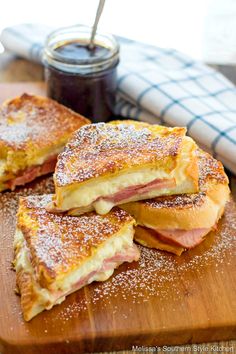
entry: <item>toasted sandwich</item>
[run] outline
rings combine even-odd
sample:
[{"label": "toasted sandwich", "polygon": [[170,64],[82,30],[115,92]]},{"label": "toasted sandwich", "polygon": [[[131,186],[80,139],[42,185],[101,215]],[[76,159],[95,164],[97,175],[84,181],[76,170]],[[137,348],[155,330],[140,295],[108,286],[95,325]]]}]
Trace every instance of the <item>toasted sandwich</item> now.
[{"label": "toasted sandwich", "polygon": [[18,290],[21,296],[21,304],[24,318],[27,322],[45,309],[49,310],[55,305],[61,303],[67,295],[94,281],[104,281],[109,278],[117,267],[124,262],[131,262],[139,258],[139,250],[133,242],[134,228],[134,219],[123,210],[115,208],[105,216],[100,216],[93,212],[77,217],[62,214],[58,215],[47,212],[45,207],[51,199],[51,195],[31,196],[20,199],[19,208],[17,216],[17,225],[14,242],[15,254],[14,266],[15,266]]},{"label": "toasted sandwich", "polygon": [[185,250],[191,249],[201,243],[209,232],[217,227],[217,223],[224,211],[225,205],[229,198],[230,191],[228,185],[228,179],[224,171],[222,164],[207,153],[200,150],[197,151],[199,170],[199,193],[193,194],[187,194],[158,197],[151,200],[141,201],[122,205],[121,207],[132,215],[136,220],[138,225],[135,232],[135,240],[142,245],[167,251],[180,255]]},{"label": "toasted sandwich", "polygon": [[16,186],[24,184],[31,181],[37,177],[54,171],[58,153],[61,152],[73,132],[85,124],[91,123],[88,120],[67,108],[48,98],[24,94],[21,96],[7,101],[0,106],[0,191],[7,189],[13,190]]},{"label": "toasted sandwich", "polygon": [[55,193],[52,205],[48,206],[49,210],[56,212],[68,211],[75,216],[93,210],[102,215],[108,213],[114,206],[129,202],[151,198],[161,195],[169,195],[183,193],[193,193],[198,191],[198,168],[197,159],[195,155],[196,145],[192,139],[185,136],[186,129],[180,127],[172,128],[131,121],[107,123],[101,123],[88,125],[80,128],[59,156],[54,175]]}]

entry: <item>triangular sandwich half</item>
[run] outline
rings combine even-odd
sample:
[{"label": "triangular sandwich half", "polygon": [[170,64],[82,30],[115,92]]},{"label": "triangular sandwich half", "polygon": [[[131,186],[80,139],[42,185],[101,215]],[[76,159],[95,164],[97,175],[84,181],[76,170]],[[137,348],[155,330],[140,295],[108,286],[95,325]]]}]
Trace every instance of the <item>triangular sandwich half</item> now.
[{"label": "triangular sandwich half", "polygon": [[57,215],[47,212],[45,207],[51,199],[50,195],[31,196],[20,199],[14,245],[15,249],[15,259],[14,264],[16,272],[18,290],[21,296],[21,303],[24,319],[28,321],[39,313],[46,309],[50,309],[55,305],[61,303],[67,295],[94,281],[103,281],[109,278],[117,267],[124,262],[131,262],[139,259],[139,250],[133,242],[134,228],[134,219],[123,210],[115,208],[105,216],[100,216],[93,212],[77,217],[65,215]]},{"label": "triangular sandwich half", "polygon": [[53,204],[49,206],[50,210],[56,212],[68,211],[77,215],[95,209],[98,214],[106,214],[115,206],[132,201],[136,201],[155,197],[161,195],[168,195],[184,193],[193,193],[198,191],[198,168],[197,159],[195,155],[196,145],[192,139],[185,136],[186,129],[178,127],[172,128],[133,121],[117,122],[108,124],[102,123],[88,125],[80,128],[59,156],[54,176],[55,190],[55,195],[53,199]]}]

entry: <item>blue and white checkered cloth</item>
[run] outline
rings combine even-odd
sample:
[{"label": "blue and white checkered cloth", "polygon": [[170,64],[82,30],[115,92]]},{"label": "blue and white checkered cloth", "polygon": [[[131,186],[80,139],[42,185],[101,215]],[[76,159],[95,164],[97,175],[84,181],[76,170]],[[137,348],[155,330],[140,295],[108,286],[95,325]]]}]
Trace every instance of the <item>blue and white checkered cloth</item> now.
[{"label": "blue and white checkered cloth", "polygon": [[[202,148],[212,153],[217,158],[221,160],[227,168],[236,173],[236,87],[221,74],[198,61],[193,60],[175,50],[163,49],[118,37],[121,45],[121,59],[118,71],[118,88],[116,110],[116,114],[140,120],[172,126],[187,126],[188,134],[196,140]],[[41,62],[45,38],[51,29],[45,26],[28,24],[7,28],[2,32],[0,39],[5,48],[11,52],[34,61]]]}]

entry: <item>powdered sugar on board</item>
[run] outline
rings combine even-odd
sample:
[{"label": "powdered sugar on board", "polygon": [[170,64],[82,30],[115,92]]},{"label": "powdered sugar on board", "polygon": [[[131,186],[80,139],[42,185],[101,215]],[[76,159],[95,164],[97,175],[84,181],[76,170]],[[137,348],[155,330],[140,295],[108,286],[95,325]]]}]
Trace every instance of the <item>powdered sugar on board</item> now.
[{"label": "powdered sugar on board", "polygon": [[20,197],[29,195],[36,194],[40,195],[44,193],[51,193],[54,191],[54,187],[52,177],[42,177],[24,187],[18,188],[13,192],[7,191],[0,193],[0,240],[2,248],[10,249],[10,252],[6,252],[5,257],[2,261],[3,262],[7,260],[7,266],[11,267],[13,247],[13,241],[15,229],[16,217],[17,210],[18,206],[18,202]]},{"label": "powdered sugar on board", "polygon": [[[114,303],[114,299],[121,296],[124,302],[132,298],[132,302],[138,304],[146,304],[152,297],[167,298],[171,299],[172,303],[176,302],[176,307],[182,295],[179,289],[179,283],[184,280],[186,287],[186,295],[191,292],[194,287],[192,276],[197,279],[203,277],[205,272],[210,268],[212,272],[223,272],[220,266],[223,262],[231,263],[235,254],[236,226],[236,209],[232,201],[227,207],[226,214],[220,222],[217,231],[208,235],[208,239],[194,250],[188,252],[180,257],[161,251],[150,249],[140,246],[141,254],[141,258],[139,262],[128,265],[122,265],[108,281],[101,283],[91,284],[89,299],[85,296],[78,301],[74,301],[67,305],[58,313],[57,318],[66,321],[77,316],[91,304],[106,308],[109,299],[109,303]],[[119,306],[113,306],[113,315],[120,311]],[[128,316],[129,314],[124,312],[122,316]],[[172,310],[175,311],[175,305]]]},{"label": "powdered sugar on board", "polygon": [[[109,280],[105,282],[91,284],[68,297],[62,304],[44,313],[43,319],[45,326],[57,326],[59,320],[65,323],[79,316],[83,316],[89,309],[93,312],[99,310],[112,310],[114,316],[119,315],[125,319],[133,309],[128,310],[125,306],[126,302],[136,305],[147,305],[152,298],[157,296],[162,311],[161,305],[163,300],[171,299],[173,313],[180,299],[183,295],[178,284],[184,283],[187,295],[196,290],[197,279],[203,279],[207,273],[219,274],[225,271],[221,264],[232,264],[235,248],[236,224],[236,211],[235,204],[231,201],[227,206],[225,215],[220,222],[217,231],[208,235],[204,242],[193,250],[185,253],[180,257],[163,252],[139,246],[141,250],[141,261],[121,265]],[[12,246],[15,224],[15,217],[19,197],[34,194],[53,193],[52,178],[41,178],[24,188],[20,188],[15,192],[6,192],[1,194],[0,199],[1,228],[2,245],[5,249],[4,257],[1,261],[1,271],[9,275],[13,253]],[[13,310],[18,320],[22,322],[18,306]],[[14,290],[14,283],[12,283],[12,293]]]}]

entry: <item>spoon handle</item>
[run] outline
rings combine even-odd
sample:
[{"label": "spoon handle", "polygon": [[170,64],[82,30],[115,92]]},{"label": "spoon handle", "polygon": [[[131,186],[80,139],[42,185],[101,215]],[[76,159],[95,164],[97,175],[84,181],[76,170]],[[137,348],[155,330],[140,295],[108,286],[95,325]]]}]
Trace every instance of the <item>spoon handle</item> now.
[{"label": "spoon handle", "polygon": [[99,20],[102,13],[105,2],[105,0],[100,0],[99,3],[98,8],[96,14],[95,20],[93,26],[90,40],[89,47],[91,49],[95,48],[94,47],[94,39],[96,32]]}]

